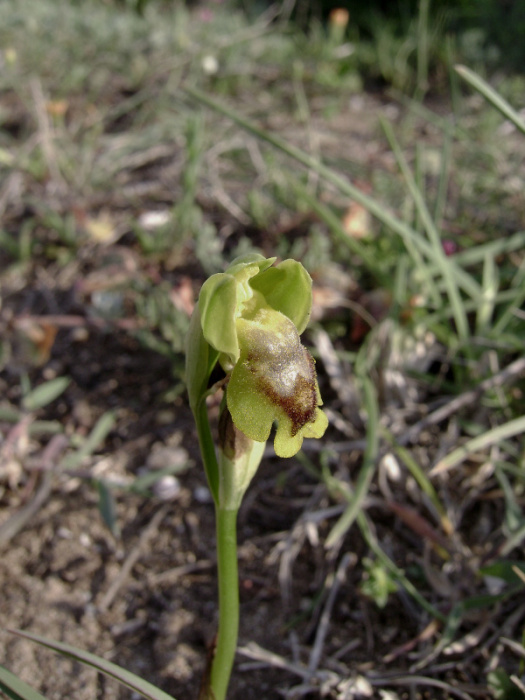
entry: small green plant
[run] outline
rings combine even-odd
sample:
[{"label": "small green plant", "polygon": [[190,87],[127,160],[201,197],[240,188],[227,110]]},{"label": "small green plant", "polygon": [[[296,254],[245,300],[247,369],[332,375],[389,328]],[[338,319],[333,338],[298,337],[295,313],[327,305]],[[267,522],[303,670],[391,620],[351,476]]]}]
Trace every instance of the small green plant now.
[{"label": "small green plant", "polygon": [[372,599],[379,608],[384,608],[388,601],[390,593],[395,593],[398,589],[396,582],[383,564],[375,560],[365,557],[362,561],[363,567],[365,571],[365,575],[360,587],[363,594]]},{"label": "small green plant", "polygon": [[[313,359],[300,342],[299,335],[308,323],[312,303],[311,280],[303,265],[293,260],[287,260],[274,267],[275,258],[266,259],[257,253],[236,259],[225,273],[214,274],[203,285],[191,323],[187,351],[187,381],[191,407],[196,421],[203,461],[210,489],[215,503],[216,517],[219,597],[219,626],[216,649],[202,699],[224,700],[235,656],[239,619],[239,603],[236,540],[236,519],[243,496],[261,461],[273,424],[277,423],[274,445],[278,457],[291,457],[298,452],[305,437],[321,438],[329,422],[320,408],[321,402]],[[219,422],[219,448],[216,456],[206,408],[206,397],[220,387],[224,390]],[[218,363],[227,375],[223,381],[209,389],[210,375]]]}]

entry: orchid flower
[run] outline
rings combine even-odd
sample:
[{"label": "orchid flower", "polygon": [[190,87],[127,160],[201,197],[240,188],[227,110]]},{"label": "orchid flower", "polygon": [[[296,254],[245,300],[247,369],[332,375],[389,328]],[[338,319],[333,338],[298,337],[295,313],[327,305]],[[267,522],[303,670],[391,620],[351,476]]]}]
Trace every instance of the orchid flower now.
[{"label": "orchid flower", "polygon": [[304,267],[294,260],[286,260],[273,267],[274,258],[266,259],[258,254],[236,259],[225,272],[214,275],[205,282],[200,293],[197,312],[203,339],[210,346],[209,354],[216,357],[229,378],[226,394],[228,410],[236,427],[250,439],[260,442],[268,440],[272,426],[276,422],[274,447],[277,456],[290,457],[298,452],[305,437],[321,438],[328,424],[326,416],[319,407],[322,403],[318,386],[313,358],[301,344],[299,336],[308,323],[312,302],[311,279]]}]

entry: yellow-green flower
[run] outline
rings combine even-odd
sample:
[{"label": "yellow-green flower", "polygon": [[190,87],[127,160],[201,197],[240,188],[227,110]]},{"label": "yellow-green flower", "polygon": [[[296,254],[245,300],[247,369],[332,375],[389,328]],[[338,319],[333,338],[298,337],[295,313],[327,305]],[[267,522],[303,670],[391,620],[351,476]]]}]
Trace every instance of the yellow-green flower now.
[{"label": "yellow-green flower", "polygon": [[190,357],[188,367],[202,390],[211,370],[209,366],[218,360],[229,377],[226,393],[227,406],[235,426],[251,440],[265,442],[269,437],[272,426],[276,422],[275,451],[281,457],[292,457],[300,448],[305,437],[322,437],[329,421],[319,407],[321,403],[313,358],[301,344],[299,336],[308,323],[312,304],[311,279],[301,263],[289,259],[273,267],[274,258],[267,259],[257,254],[234,260],[226,272],[211,276],[203,286],[199,299],[196,325],[204,340],[197,352],[208,366],[200,372]]}]

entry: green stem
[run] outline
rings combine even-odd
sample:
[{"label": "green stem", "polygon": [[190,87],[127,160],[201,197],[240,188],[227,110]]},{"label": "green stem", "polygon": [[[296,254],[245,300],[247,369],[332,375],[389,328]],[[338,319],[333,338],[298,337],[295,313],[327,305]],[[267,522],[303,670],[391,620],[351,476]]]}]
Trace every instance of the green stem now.
[{"label": "green stem", "polygon": [[219,627],[215,655],[212,663],[210,685],[214,700],[221,700],[225,699],[235,655],[237,643],[239,620],[239,597],[237,555],[237,539],[236,532],[237,510],[227,510],[216,506],[216,525],[219,601]]}]

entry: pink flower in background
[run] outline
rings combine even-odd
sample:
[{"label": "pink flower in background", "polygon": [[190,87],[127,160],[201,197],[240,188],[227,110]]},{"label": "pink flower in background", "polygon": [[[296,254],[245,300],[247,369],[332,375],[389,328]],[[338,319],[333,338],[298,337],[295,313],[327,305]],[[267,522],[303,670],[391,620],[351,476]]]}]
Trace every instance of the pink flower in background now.
[{"label": "pink flower in background", "polygon": [[211,22],[214,16],[214,15],[213,11],[209,8],[205,7],[207,8],[201,8],[199,11],[199,17],[202,22],[207,22],[205,23]]},{"label": "pink flower in background", "polygon": [[451,256],[458,252],[458,246],[456,242],[450,239],[444,239],[442,242],[442,246],[446,256]]}]

